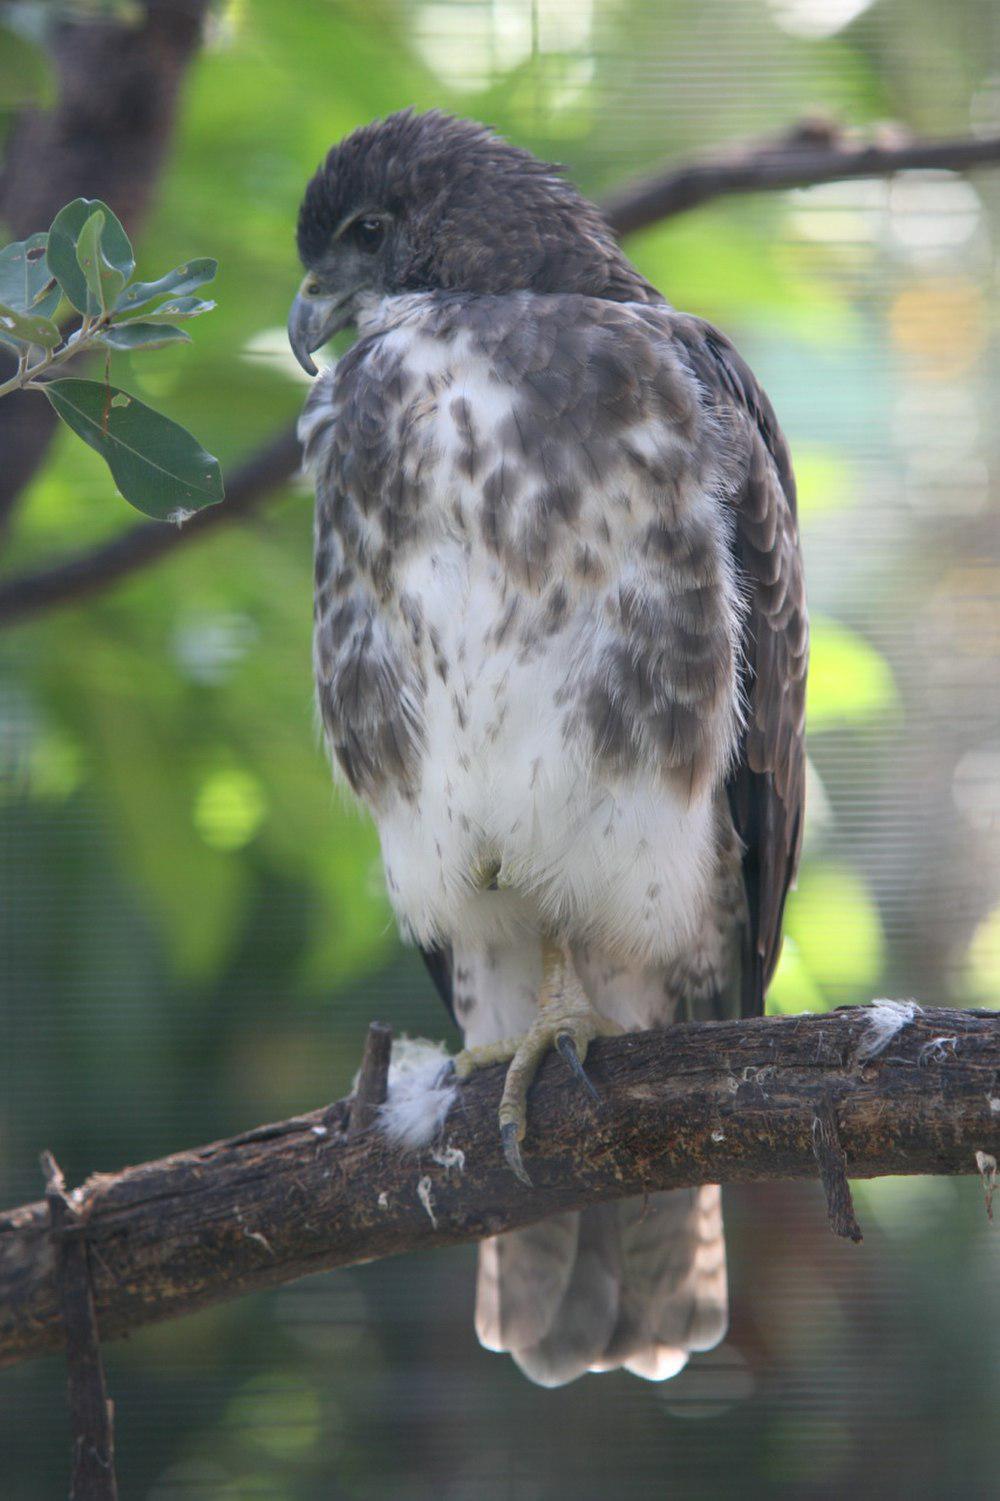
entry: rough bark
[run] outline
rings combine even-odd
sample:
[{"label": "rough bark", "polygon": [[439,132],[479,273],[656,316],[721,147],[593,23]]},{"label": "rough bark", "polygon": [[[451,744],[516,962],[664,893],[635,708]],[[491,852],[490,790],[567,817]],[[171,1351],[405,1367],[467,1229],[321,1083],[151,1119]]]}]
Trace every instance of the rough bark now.
[{"label": "rough bark", "polygon": [[[558,1057],[547,1058],[532,1092],[524,1160],[535,1186],[526,1190],[509,1172],[500,1153],[496,1121],[503,1069],[489,1069],[463,1086],[436,1150],[409,1153],[390,1147],[376,1128],[349,1135],[350,1101],[112,1175],[96,1175],[69,1197],[87,1244],[99,1327],[103,1339],[309,1273],[433,1246],[473,1240],[589,1203],[677,1186],[816,1176],[818,1160],[843,1234],[853,1232],[843,1168],[853,1176],[973,1173],[1000,1154],[1000,1014],[927,1010],[898,1025],[883,1010],[853,1009],[833,1014],[681,1026],[596,1043],[587,1064],[604,1102],[596,1112]],[[59,1280],[47,1205],[38,1202],[0,1215],[0,1365],[15,1363],[63,1344]]]},{"label": "rough bark", "polygon": [[380,1108],[387,1098],[388,1074],[391,1060],[392,1028],[375,1020],[369,1025],[361,1063],[350,1104],[347,1121],[347,1136],[354,1138],[376,1123]]},{"label": "rough bark", "polygon": [[41,1154],[56,1264],[55,1273],[59,1289],[67,1359],[69,1405],[74,1435],[72,1471],[69,1501],[117,1501],[118,1495],[114,1456],[113,1404],[108,1400],[95,1311],[88,1250],[75,1210],[66,1194],[63,1176],[50,1152]]}]

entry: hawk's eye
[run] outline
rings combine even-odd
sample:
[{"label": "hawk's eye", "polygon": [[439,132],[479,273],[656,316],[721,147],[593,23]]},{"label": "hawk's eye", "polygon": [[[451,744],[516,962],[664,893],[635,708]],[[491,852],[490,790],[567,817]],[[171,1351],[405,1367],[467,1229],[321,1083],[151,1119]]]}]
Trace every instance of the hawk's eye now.
[{"label": "hawk's eye", "polygon": [[379,247],[384,236],[385,226],[384,221],[376,216],[364,216],[355,222],[354,229],[354,237],[360,248],[368,252],[373,252]]}]

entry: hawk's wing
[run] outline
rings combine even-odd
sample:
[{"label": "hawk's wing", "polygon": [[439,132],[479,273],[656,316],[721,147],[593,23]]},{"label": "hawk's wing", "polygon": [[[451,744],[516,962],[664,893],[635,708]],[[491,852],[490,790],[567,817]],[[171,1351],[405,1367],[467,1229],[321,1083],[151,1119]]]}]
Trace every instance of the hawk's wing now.
[{"label": "hawk's wing", "polygon": [[458,1023],[455,1013],[452,968],[452,955],[450,947],[440,947],[432,949],[421,949],[421,954],[433,982],[453,1022]]},{"label": "hawk's wing", "polygon": [[749,919],[743,958],[741,991],[743,1015],[762,1014],[765,994],[780,953],[783,907],[797,867],[802,838],[805,788],[804,725],[808,630],[796,510],[796,491],[788,447],[771,406],[746,363],[723,335],[697,318],[674,315],[675,336],[709,399],[724,417],[743,414],[752,424],[749,460],[742,482],[730,499],[734,519],[733,550],[746,592],[747,613],[743,636],[743,685],[746,715],[737,762],[727,786],[734,824],[744,846],[743,867]]}]

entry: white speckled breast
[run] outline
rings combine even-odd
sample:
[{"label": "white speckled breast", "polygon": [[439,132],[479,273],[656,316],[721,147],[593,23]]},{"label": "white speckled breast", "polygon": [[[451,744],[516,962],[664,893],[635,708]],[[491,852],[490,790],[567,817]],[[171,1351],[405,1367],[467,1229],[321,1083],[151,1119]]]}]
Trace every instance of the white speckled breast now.
[{"label": "white speckled breast", "polygon": [[316,679],[326,733],[343,773],[377,818],[391,899],[403,925],[422,943],[510,939],[542,922],[567,937],[640,962],[668,961],[696,932],[716,861],[715,799],[738,729],[736,666],[739,612],[720,499],[733,476],[719,471],[719,433],[670,337],[666,310],[516,293],[502,298],[404,298],[373,310],[356,349],[309,401],[302,429],[317,482]]}]

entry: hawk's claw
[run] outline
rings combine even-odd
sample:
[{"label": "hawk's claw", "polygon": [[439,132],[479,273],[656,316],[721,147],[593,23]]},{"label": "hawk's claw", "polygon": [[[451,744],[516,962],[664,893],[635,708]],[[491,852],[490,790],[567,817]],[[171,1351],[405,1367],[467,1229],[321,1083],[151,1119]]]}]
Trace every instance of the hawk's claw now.
[{"label": "hawk's claw", "polygon": [[601,1105],[601,1097],[588,1075],[581,1060],[574,1038],[567,1032],[560,1032],[555,1039],[555,1046],[578,1082],[587,1090],[595,1104]]},{"label": "hawk's claw", "polygon": [[614,1035],[622,1030],[618,1024],[595,1013],[572,973],[567,982],[561,961],[553,967],[550,953],[538,1016],[523,1036],[474,1046],[463,1050],[455,1059],[455,1078],[465,1080],[477,1069],[500,1061],[509,1061],[499,1113],[501,1144],[506,1161],[519,1181],[528,1187],[533,1186],[522,1161],[520,1143],[525,1137],[527,1094],[546,1052],[555,1047],[578,1083],[582,1084],[598,1107],[603,1101],[585,1071],[584,1061],[590,1041],[596,1037]]},{"label": "hawk's claw", "polygon": [[532,1182],[524,1166],[520,1150],[519,1127],[516,1121],[505,1122],[500,1127],[500,1133],[501,1143],[506,1161],[514,1174],[525,1187],[532,1188]]}]

